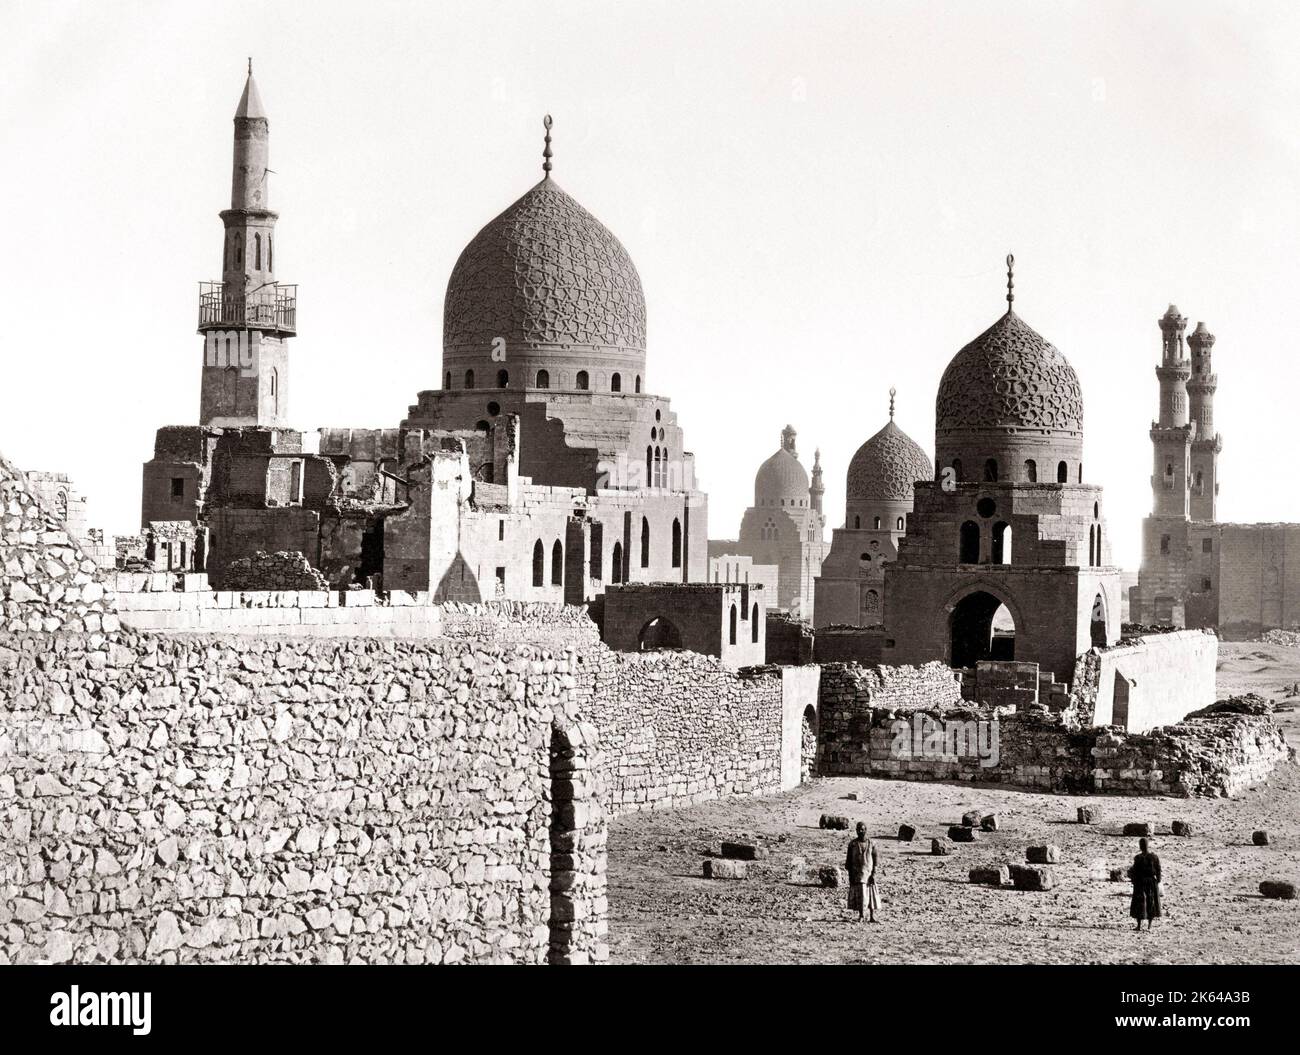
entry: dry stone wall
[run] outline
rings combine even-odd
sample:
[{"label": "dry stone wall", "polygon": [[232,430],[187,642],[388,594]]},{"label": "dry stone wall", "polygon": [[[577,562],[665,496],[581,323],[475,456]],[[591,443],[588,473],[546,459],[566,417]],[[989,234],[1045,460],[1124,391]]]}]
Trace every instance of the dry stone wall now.
[{"label": "dry stone wall", "polygon": [[329,582],[322,573],[311,565],[303,553],[295,551],[264,552],[259,550],[251,555],[230,561],[226,566],[223,578],[223,589],[231,591],[278,591],[325,590],[329,588]]},{"label": "dry stone wall", "polygon": [[595,729],[579,723],[573,690],[574,660],[535,648],[453,642],[275,640],[125,633],[0,636],[0,961],[495,962],[591,961],[604,958],[604,822]]},{"label": "dry stone wall", "polygon": [[116,630],[117,625],[112,596],[106,591],[100,567],[68,532],[59,514],[41,503],[21,472],[0,454],[0,630],[16,633],[28,631],[54,632],[59,630],[84,631]]}]

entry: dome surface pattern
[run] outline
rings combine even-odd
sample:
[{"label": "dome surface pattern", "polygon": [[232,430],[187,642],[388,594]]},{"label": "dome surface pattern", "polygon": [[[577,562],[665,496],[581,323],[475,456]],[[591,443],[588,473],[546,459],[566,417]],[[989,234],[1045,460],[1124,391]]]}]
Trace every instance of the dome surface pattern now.
[{"label": "dome surface pattern", "polygon": [[794,453],[783,447],[762,463],[756,475],[754,487],[756,504],[779,504],[780,500],[808,500],[810,483],[808,474]]},{"label": "dome surface pattern", "polygon": [[531,346],[592,346],[644,354],[646,317],[642,285],[632,260],[618,238],[552,180],[545,178],[489,223],[469,243],[459,257],[448,284],[444,308],[444,347],[487,350],[497,337]]},{"label": "dome surface pattern", "polygon": [[959,351],[947,367],[939,386],[936,402],[936,430],[938,434],[959,430],[1008,429],[1040,430],[1081,434],[1083,413],[1082,396],[1077,375],[1063,354],[1010,310],[991,327]]},{"label": "dome surface pattern", "polygon": [[913,484],[917,481],[932,480],[934,475],[932,463],[922,448],[891,420],[860,447],[851,460],[847,475],[846,493],[849,501],[888,501],[909,500],[913,499]]}]

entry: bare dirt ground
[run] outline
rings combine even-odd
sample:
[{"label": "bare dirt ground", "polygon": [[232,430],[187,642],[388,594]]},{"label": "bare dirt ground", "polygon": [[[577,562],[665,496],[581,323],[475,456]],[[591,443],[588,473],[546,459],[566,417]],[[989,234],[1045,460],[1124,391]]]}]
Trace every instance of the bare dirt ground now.
[{"label": "bare dirt ground", "polygon": [[[613,963],[791,963],[1092,962],[1261,963],[1300,962],[1300,901],[1267,901],[1256,892],[1262,878],[1300,879],[1300,768],[1284,765],[1267,784],[1233,800],[1048,795],[1009,789],[832,777],[768,799],[733,799],[680,810],[626,816],[613,822],[609,848],[610,948]],[[865,821],[882,854],[883,915],[878,925],[860,924],[845,910],[845,890],[788,881],[792,859],[802,856],[809,867],[843,864],[848,833],[817,828],[822,812]],[[1151,820],[1165,875],[1165,916],[1151,933],[1134,934],[1128,911],[1130,884],[1107,880],[1108,867],[1129,865],[1137,840],[1118,835],[1125,821]],[[1251,691],[1282,701],[1285,686],[1300,680],[1300,649],[1254,642],[1221,644],[1219,697]],[[1061,847],[1055,890],[1034,893],[974,886],[966,881],[973,865],[1023,862],[1026,846],[1046,843]],[[727,838],[750,836],[770,849],[767,859],[749,863],[749,877],[741,882],[702,879],[702,863]],[[972,808],[999,815],[1000,830],[954,848],[950,857],[932,857],[928,843]],[[1300,744],[1300,709],[1277,714],[1291,745]],[[1090,827],[1073,823],[1078,805],[1098,805],[1104,820]],[[1168,833],[1175,818],[1194,825],[1193,838],[1176,838]],[[915,843],[897,842],[897,827],[906,821],[919,829]],[[1252,831],[1267,828],[1272,845],[1252,846]],[[865,792],[865,802],[849,800],[849,792]]]}]

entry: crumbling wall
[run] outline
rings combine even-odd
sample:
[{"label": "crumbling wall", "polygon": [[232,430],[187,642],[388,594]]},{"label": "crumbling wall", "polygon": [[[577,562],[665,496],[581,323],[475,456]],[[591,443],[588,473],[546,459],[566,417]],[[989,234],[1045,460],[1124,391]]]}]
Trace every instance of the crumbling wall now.
[{"label": "crumbling wall", "polygon": [[223,578],[223,589],[230,591],[272,591],[325,590],[330,586],[324,575],[312,566],[301,552],[282,551],[271,553],[259,550],[250,556],[233,560],[226,566]]},{"label": "crumbling wall", "polygon": [[1098,651],[1095,672],[1091,663],[1081,663],[1076,670],[1074,693],[1083,701],[1090,697],[1095,701],[1091,724],[1108,725],[1118,721],[1115,711],[1117,680],[1122,677],[1127,683],[1127,720],[1121,723],[1130,731],[1139,732],[1178,721],[1194,710],[1211,704],[1215,701],[1218,640],[1213,631],[1183,630],[1142,636],[1136,640]]},{"label": "crumbling wall", "polygon": [[814,663],[814,633],[810,624],[787,613],[769,609],[766,614],[766,662],[779,665],[801,665]]},{"label": "crumbling wall", "polygon": [[469,642],[281,641],[122,634],[0,636],[0,961],[325,962],[566,962],[604,958],[604,827],[595,730],[579,722],[572,691],[573,661],[538,649]]},{"label": "crumbling wall", "polygon": [[103,571],[68,532],[57,511],[42,504],[29,487],[23,473],[0,455],[0,617],[0,630],[53,632],[61,629],[96,632],[118,628],[112,595],[105,590]]}]

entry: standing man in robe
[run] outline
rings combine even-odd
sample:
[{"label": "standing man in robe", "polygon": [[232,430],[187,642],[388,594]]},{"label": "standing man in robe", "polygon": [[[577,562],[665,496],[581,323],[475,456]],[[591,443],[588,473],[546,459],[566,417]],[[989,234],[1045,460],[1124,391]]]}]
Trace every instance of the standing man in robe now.
[{"label": "standing man in robe", "polygon": [[1148,839],[1142,838],[1138,841],[1140,849],[1129,872],[1133,885],[1130,914],[1136,921],[1136,930],[1140,932],[1143,919],[1147,919],[1149,932],[1154,919],[1161,916],[1160,884],[1161,878],[1161,865],[1157,855],[1148,851]]},{"label": "standing man in robe", "polygon": [[876,923],[875,915],[881,905],[876,885],[876,877],[879,862],[878,849],[871,840],[867,838],[865,824],[860,822],[856,826],[856,838],[850,841],[847,852],[846,867],[849,876],[848,897],[848,909],[857,910],[860,923],[865,917],[869,922]]}]

